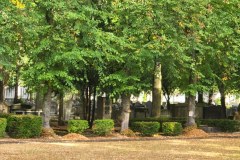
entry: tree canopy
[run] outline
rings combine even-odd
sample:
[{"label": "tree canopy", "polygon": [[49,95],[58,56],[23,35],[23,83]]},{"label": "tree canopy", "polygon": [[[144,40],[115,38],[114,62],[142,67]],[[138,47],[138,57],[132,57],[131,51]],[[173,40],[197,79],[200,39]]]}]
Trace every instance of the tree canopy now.
[{"label": "tree canopy", "polygon": [[92,0],[71,0],[67,1],[61,0],[33,0],[2,0],[0,4],[0,57],[0,82],[9,75],[14,75],[21,80],[24,85],[28,87],[30,91],[36,91],[40,88],[44,90],[45,96],[51,96],[50,92],[58,93],[73,90],[91,94],[104,92],[112,96],[128,95],[152,90],[154,75],[157,71],[155,67],[158,63],[162,65],[162,81],[164,94],[168,96],[176,89],[193,96],[198,92],[209,91],[213,86],[217,86],[223,98],[227,92],[239,92],[240,60],[240,21],[239,14],[240,4],[238,0],[227,1],[209,0],[198,1],[184,0],[177,1],[155,0],[144,1],[140,0],[102,0],[98,1]]}]

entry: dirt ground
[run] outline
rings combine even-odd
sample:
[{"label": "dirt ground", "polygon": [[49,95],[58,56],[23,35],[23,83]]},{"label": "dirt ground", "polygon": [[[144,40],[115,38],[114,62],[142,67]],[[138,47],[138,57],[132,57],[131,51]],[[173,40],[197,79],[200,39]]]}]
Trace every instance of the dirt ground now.
[{"label": "dirt ground", "polygon": [[33,139],[26,140],[22,139],[12,139],[8,138],[0,139],[0,160],[72,160],[111,160],[176,160],[240,160],[240,138],[237,136],[230,137],[232,136],[223,137],[219,136],[217,137],[195,138],[188,139],[184,138],[169,138],[154,140],[135,140],[127,141],[97,142],[91,141],[87,142],[81,141],[65,141],[61,140],[57,141]]}]

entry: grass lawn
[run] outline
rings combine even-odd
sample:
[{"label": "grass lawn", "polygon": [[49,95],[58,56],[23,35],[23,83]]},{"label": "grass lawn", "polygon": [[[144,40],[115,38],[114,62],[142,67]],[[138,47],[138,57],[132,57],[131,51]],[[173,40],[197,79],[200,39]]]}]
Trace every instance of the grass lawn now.
[{"label": "grass lawn", "polygon": [[0,160],[22,160],[20,159],[29,160],[74,160],[72,159],[100,160],[104,159],[109,160],[161,160],[171,160],[175,159],[190,160],[220,160],[225,159],[240,160],[240,138],[211,138],[207,139],[175,139],[165,140],[143,141],[134,141],[100,142],[50,142],[34,142],[34,140],[29,141],[21,140],[17,140],[11,141],[7,139],[0,139]]}]

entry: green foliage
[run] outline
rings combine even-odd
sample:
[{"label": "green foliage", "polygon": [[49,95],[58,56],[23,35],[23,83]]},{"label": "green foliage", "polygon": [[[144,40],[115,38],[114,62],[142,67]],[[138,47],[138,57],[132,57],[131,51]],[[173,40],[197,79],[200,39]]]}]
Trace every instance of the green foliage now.
[{"label": "green foliage", "polygon": [[73,133],[83,133],[88,127],[89,129],[88,121],[86,120],[69,120],[68,122],[68,126],[67,128],[68,132]]},{"label": "green foliage", "polygon": [[157,133],[159,132],[160,127],[160,123],[156,122],[135,122],[133,123],[132,123],[131,127],[133,131],[138,132],[142,133],[141,134],[141,135],[146,136],[152,136]]},{"label": "green foliage", "polygon": [[[12,115],[14,114],[4,113],[0,113],[0,118],[5,118],[7,121],[8,124],[8,118]],[[7,131],[8,128],[6,128],[6,132],[8,132],[8,129]]]},{"label": "green foliage", "polygon": [[111,119],[104,119],[102,120],[95,120],[92,128],[93,132],[98,135],[102,136],[109,135],[112,131],[114,128],[114,121]]},{"label": "green foliage", "polygon": [[204,125],[207,125],[213,127],[217,127],[221,129],[221,131],[226,132],[235,132],[240,131],[240,121],[235,120],[223,119],[206,119],[204,120],[200,120],[200,123]]},{"label": "green foliage", "polygon": [[175,122],[164,122],[162,126],[162,132],[166,135],[172,136],[179,135],[182,133],[183,129],[181,123]]},{"label": "green foliage", "polygon": [[[150,117],[149,118],[145,118],[133,119],[130,120],[130,125],[132,125],[132,123],[140,121],[147,122],[159,122],[160,124],[160,131],[162,131],[162,124],[165,122],[176,122],[181,123],[182,127],[183,126],[186,124],[187,120],[186,118],[170,118],[166,117],[160,118],[162,117],[158,118],[154,118]],[[196,121],[197,125],[199,123],[198,120]]]},{"label": "green foliage", "polygon": [[[79,1],[75,0],[31,1],[22,1],[20,7],[8,0],[0,2],[1,9],[0,24],[0,80],[6,80],[10,73],[10,81],[16,82],[17,74],[15,70],[19,70],[21,82],[32,91],[36,91],[41,87],[45,92],[49,87],[57,92],[73,90],[81,88],[85,89],[91,86],[97,87],[98,91],[117,96],[124,93],[138,93],[143,90],[149,91],[152,87],[151,85],[155,62],[158,61],[162,64],[163,82],[164,95],[170,95],[176,88],[183,92],[194,95],[198,91],[207,91],[214,86],[218,86],[225,92],[239,91],[240,63],[239,47],[240,42],[239,17],[239,0],[226,1],[210,0],[194,1],[190,0],[178,1],[151,0],[145,1],[127,0],[121,1]],[[197,81],[189,85],[189,77],[195,77]]]},{"label": "green foliage", "polygon": [[12,115],[8,117],[7,129],[10,136],[16,138],[26,138],[39,137],[41,133],[42,129],[42,117],[30,115]]},{"label": "green foliage", "polygon": [[14,114],[4,113],[0,113],[0,118],[4,118],[8,119],[9,115],[10,116]]},{"label": "green foliage", "polygon": [[5,118],[0,118],[0,137],[3,137],[5,133],[7,124],[7,119]]}]

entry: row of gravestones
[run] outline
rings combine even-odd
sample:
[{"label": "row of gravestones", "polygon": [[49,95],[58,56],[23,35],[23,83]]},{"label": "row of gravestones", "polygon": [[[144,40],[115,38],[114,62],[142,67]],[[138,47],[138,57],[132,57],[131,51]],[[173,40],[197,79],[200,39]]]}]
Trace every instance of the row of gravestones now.
[{"label": "row of gravestones", "polygon": [[[196,105],[195,116],[196,118],[205,119],[221,119],[226,118],[226,111],[223,107],[219,106],[208,106],[208,105],[204,103],[201,103]],[[188,116],[188,108],[186,103],[181,103],[183,104],[177,104],[171,105],[170,109],[171,111],[172,117],[184,117]]]},{"label": "row of gravestones", "polygon": [[[221,119],[226,118],[226,113],[225,109],[223,107],[219,106],[207,106],[209,105],[202,103],[203,104],[200,103],[196,105],[195,116],[196,118],[205,119]],[[177,104],[171,105],[170,110],[164,109],[161,110],[161,115],[166,117],[170,117],[183,118],[188,116],[188,108],[186,103],[181,103],[183,104]],[[137,104],[137,107],[136,105],[131,107],[132,113],[131,111],[130,118],[143,118],[147,116],[148,118],[151,114],[151,103],[149,107],[149,105]],[[116,119],[120,116],[121,112],[121,108],[120,104],[115,104],[112,109],[112,118]],[[232,111],[227,110],[227,112],[232,113]],[[230,115],[228,114],[227,114],[228,117]],[[144,109],[147,109],[147,112],[146,110]]]},{"label": "row of gravestones", "polygon": [[[225,118],[226,112],[225,114],[225,110],[222,107],[216,106],[209,107],[208,108],[206,104],[197,104],[195,117],[199,118],[210,119],[218,119]],[[149,117],[151,114],[152,104],[150,101],[143,104],[139,103],[136,103],[131,105],[131,109],[130,118],[140,118]],[[160,114],[166,116],[171,117],[185,117],[188,115],[188,111],[187,104],[183,103],[184,104],[175,104],[171,105],[170,110],[162,109]],[[104,109],[102,117],[107,118],[117,119],[121,116],[121,112],[122,108],[119,102],[115,104],[114,103],[111,109],[107,104]],[[67,112],[66,117],[67,119],[71,118],[71,115],[75,114],[82,116],[79,112],[81,112],[80,104],[76,103],[71,104],[73,105],[66,105],[69,106],[73,106],[67,108]],[[57,103],[53,102],[52,105],[51,110],[51,114],[54,115],[58,114],[58,107]],[[226,110],[230,113],[232,112],[230,111]]]}]

